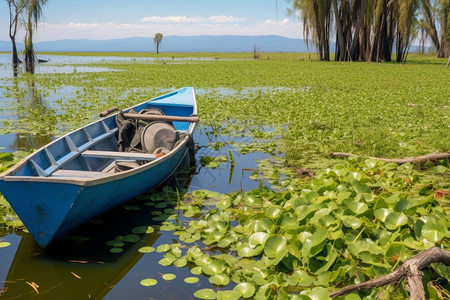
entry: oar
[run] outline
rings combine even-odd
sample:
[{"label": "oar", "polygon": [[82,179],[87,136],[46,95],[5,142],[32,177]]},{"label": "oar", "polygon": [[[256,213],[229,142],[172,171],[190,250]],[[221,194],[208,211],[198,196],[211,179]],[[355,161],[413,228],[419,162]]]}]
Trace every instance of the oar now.
[{"label": "oar", "polygon": [[114,107],[104,111],[99,114],[100,117],[104,117],[114,112],[119,111],[125,118],[130,119],[136,119],[148,121],[169,121],[190,122],[199,122],[199,120],[198,116],[183,117],[179,116],[156,115],[145,114],[131,113],[123,113],[120,108]]}]

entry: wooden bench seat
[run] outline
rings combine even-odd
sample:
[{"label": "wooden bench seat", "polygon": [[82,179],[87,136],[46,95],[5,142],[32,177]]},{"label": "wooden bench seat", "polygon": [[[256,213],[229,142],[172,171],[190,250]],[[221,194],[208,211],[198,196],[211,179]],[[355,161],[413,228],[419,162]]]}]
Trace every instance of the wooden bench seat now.
[{"label": "wooden bench seat", "polygon": [[65,169],[61,169],[56,171],[51,175],[54,177],[61,177],[82,178],[100,178],[105,177],[110,175],[111,174],[100,172],[90,171],[70,170]]},{"label": "wooden bench seat", "polygon": [[144,153],[122,152],[114,151],[105,151],[91,150],[87,150],[81,153],[82,157],[101,158],[119,160],[135,160],[150,161],[156,159],[155,155],[154,154]]}]

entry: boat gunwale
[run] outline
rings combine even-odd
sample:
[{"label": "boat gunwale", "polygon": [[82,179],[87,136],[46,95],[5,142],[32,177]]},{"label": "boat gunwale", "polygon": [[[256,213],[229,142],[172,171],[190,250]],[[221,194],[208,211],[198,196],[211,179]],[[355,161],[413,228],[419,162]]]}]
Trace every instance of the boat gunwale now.
[{"label": "boat gunwale", "polygon": [[[184,147],[188,142],[188,140],[193,138],[193,134],[197,124],[196,122],[190,122],[189,127],[184,140],[168,153],[136,168],[109,175],[99,178],[69,177],[20,176],[12,175],[16,171],[28,164],[31,158],[48,147],[75,132],[92,125],[92,124],[99,123],[106,119],[115,117],[118,113],[116,113],[107,117],[96,120],[84,126],[69,132],[40,148],[21,160],[12,167],[0,175],[0,181],[11,182],[28,182],[57,183],[72,184],[80,186],[93,186],[113,181],[119,180],[136,175],[160,164],[169,159]],[[144,104],[151,104],[151,102],[159,99],[168,97],[185,88],[181,89],[178,89],[170,93],[161,95],[133,106],[123,111],[127,111]],[[194,90],[192,88],[193,108],[193,115],[197,115],[197,104]],[[79,153],[81,154],[85,151],[81,151]]]}]

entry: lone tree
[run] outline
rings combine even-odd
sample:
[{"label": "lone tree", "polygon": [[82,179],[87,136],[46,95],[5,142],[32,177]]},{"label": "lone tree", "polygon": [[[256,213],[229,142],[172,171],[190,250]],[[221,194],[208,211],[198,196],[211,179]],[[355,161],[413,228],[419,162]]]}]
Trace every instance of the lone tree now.
[{"label": "lone tree", "polygon": [[161,33],[156,33],[154,39],[154,41],[156,49],[156,53],[159,54],[159,48],[162,42],[163,36],[163,34]]},{"label": "lone tree", "polygon": [[17,49],[16,44],[16,35],[19,23],[19,18],[23,11],[27,7],[29,0],[6,0],[8,4],[9,8],[10,17],[9,30],[9,36],[11,40],[12,44],[12,61],[14,66],[21,62],[18,57]]}]

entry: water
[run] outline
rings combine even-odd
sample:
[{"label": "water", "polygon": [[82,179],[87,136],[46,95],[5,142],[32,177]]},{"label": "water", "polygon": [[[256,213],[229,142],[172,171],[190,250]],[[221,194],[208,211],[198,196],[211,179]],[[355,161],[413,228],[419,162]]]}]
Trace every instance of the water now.
[{"label": "water", "polygon": [[[107,242],[132,233],[134,228],[140,226],[153,226],[157,228],[163,221],[153,220],[155,210],[162,210],[176,206],[174,202],[166,201],[167,207],[158,209],[144,204],[150,200],[134,200],[102,215],[84,225],[47,249],[40,249],[29,233],[0,231],[0,242],[10,242],[10,246],[0,249],[0,298],[5,299],[193,299],[193,293],[202,288],[214,288],[205,276],[191,274],[189,266],[181,268],[160,266],[158,261],[163,258],[163,253],[156,252],[143,254],[137,250],[144,246],[157,247],[162,244],[172,244],[177,238],[172,231],[157,230],[150,234],[139,234],[138,242],[125,242],[122,253],[111,253],[112,246],[108,246]],[[261,182],[249,179],[249,170],[257,167],[256,160],[268,158],[266,154],[255,152],[243,155],[228,144],[230,137],[224,136],[211,137],[204,134],[209,130],[204,128],[196,130],[193,141],[202,146],[196,154],[197,162],[194,170],[183,169],[166,184],[187,193],[201,189],[206,189],[224,193],[240,190],[250,190],[260,186]],[[29,135],[25,133],[0,134],[0,151],[31,150],[46,144],[55,137]],[[10,77],[4,72],[11,72],[11,65],[3,64],[0,68],[0,119],[18,118],[11,106],[12,100],[4,97],[6,85],[2,79]],[[234,164],[229,160],[214,169],[202,166],[198,161],[203,156],[230,156],[230,150],[234,159]],[[41,66],[37,72],[73,71],[73,67],[65,67],[57,64],[44,71]],[[147,278],[157,279],[158,284],[152,287],[141,286],[140,281]],[[68,60],[74,64],[78,62],[73,58],[59,57],[48,57],[53,64],[57,60],[63,64]],[[100,62],[111,58],[96,58],[76,57],[80,64],[87,61]],[[207,147],[209,143],[214,144],[219,141],[227,145],[218,151]],[[195,284],[186,284],[184,278],[196,275],[200,280]],[[177,275],[175,280],[167,281],[160,277],[167,272]],[[51,94],[47,98],[35,101],[51,105]],[[183,216],[178,215],[172,222],[184,222]],[[61,90],[69,94],[73,93],[71,86]],[[235,142],[240,143],[244,141],[234,138]],[[102,71],[93,66],[92,71]],[[161,193],[161,189],[149,193]],[[5,57],[0,54],[0,62]]]}]

